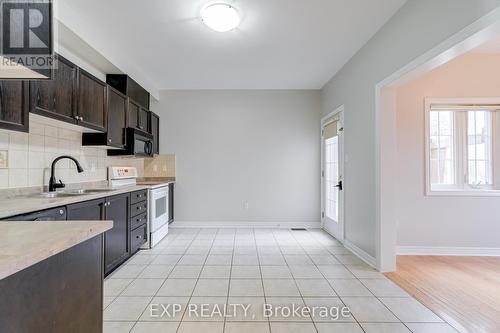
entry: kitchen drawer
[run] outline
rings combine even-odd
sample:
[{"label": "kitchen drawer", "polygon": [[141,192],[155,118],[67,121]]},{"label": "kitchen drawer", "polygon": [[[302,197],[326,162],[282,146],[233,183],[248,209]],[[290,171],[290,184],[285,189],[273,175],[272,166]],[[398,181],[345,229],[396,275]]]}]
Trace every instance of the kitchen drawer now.
[{"label": "kitchen drawer", "polygon": [[131,205],[131,217],[134,217],[145,212],[147,213],[147,208],[148,206],[147,201],[142,201],[144,202],[141,202],[134,204]]},{"label": "kitchen drawer", "polygon": [[142,190],[140,191],[132,192],[131,195],[131,203],[134,204],[138,203],[142,201],[147,200],[147,190]]},{"label": "kitchen drawer", "polygon": [[147,212],[144,212],[144,213],[131,218],[130,229],[131,230],[133,230],[145,223],[147,223]]},{"label": "kitchen drawer", "polygon": [[131,232],[131,253],[134,253],[146,242],[147,238],[147,228],[146,223],[138,228],[132,231]]}]

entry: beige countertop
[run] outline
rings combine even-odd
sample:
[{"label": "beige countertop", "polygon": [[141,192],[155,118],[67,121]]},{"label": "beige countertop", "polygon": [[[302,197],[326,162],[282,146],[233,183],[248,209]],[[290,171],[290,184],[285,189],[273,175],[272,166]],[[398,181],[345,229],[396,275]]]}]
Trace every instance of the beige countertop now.
[{"label": "beige countertop", "polygon": [[19,196],[4,198],[0,198],[0,219],[4,219],[8,217],[39,211],[80,202],[102,198],[149,188],[147,185],[133,185],[115,189],[106,188],[110,191],[81,195],[65,196],[53,198],[44,198],[37,194],[31,194],[23,196]]},{"label": "beige countertop", "polygon": [[137,178],[137,184],[139,185],[156,186],[166,184],[175,183],[176,179],[175,177],[145,177],[141,178]]},{"label": "beige countertop", "polygon": [[113,221],[71,221],[23,222],[18,221],[14,222],[0,222],[0,280],[5,278],[33,265],[109,230],[113,225]]}]

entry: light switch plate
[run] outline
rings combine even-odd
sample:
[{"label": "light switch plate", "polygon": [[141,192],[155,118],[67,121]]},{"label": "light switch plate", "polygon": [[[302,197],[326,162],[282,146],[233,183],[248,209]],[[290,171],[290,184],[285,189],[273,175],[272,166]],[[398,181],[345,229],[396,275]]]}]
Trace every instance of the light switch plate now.
[{"label": "light switch plate", "polygon": [[8,151],[6,150],[0,150],[0,169],[3,169],[8,168]]}]

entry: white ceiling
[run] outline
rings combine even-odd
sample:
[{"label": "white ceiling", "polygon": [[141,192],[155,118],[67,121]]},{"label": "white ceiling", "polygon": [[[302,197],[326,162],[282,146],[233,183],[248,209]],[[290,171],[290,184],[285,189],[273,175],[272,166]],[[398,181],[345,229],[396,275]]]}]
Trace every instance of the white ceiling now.
[{"label": "white ceiling", "polygon": [[227,33],[219,33],[209,30],[199,19],[200,9],[211,0],[63,0],[76,15],[75,19],[67,17],[68,24],[87,41],[110,60],[130,65],[130,75],[145,78],[158,89],[319,89],[353,56],[407,0],[237,0],[232,2],[244,17],[238,30]]}]

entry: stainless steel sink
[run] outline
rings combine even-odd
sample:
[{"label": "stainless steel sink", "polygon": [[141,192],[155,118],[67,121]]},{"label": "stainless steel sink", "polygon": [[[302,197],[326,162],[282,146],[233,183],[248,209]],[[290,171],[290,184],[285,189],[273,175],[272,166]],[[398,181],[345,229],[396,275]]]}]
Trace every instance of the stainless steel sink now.
[{"label": "stainless steel sink", "polygon": [[73,194],[62,192],[41,192],[43,193],[35,194],[35,196],[45,198],[53,198],[64,197],[68,197],[78,195],[84,195],[82,194]]},{"label": "stainless steel sink", "polygon": [[64,197],[79,196],[92,194],[103,193],[114,191],[111,189],[102,188],[100,189],[82,189],[68,190],[53,192],[45,192],[35,195],[45,198],[53,198]]}]

